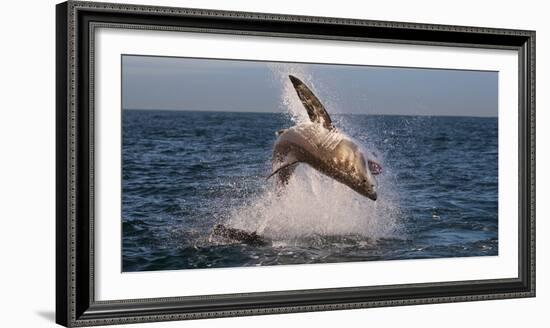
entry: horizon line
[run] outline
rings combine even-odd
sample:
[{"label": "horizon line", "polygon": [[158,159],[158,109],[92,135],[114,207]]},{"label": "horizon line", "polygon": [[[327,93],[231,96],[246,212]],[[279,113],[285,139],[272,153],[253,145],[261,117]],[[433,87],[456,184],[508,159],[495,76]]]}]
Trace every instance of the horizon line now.
[{"label": "horizon line", "polygon": [[[287,114],[289,113],[278,111],[264,111],[260,112],[254,111],[223,110],[198,110],[176,109],[161,109],[139,108],[122,108],[123,111],[144,111],[185,112],[194,112],[217,113],[239,113],[262,114]],[[442,115],[420,114],[396,114],[392,113],[388,114],[382,113],[349,113],[335,112],[330,115],[347,115],[380,116],[411,116],[434,117],[461,117],[484,118],[498,118],[498,116],[491,116],[459,115]]]}]

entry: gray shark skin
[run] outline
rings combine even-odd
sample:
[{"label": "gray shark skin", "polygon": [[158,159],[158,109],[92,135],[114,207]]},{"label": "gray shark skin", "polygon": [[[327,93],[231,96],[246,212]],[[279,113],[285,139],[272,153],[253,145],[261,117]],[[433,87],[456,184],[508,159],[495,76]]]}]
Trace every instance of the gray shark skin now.
[{"label": "gray shark skin", "polygon": [[270,177],[275,175],[282,186],[286,185],[296,166],[302,163],[306,164],[327,176],[347,186],[358,193],[376,202],[377,196],[373,175],[381,174],[381,166],[373,160],[367,158],[355,142],[338,131],[334,126],[330,117],[319,100],[304,83],[294,76],[290,75],[289,77],[302,103],[306,109],[311,122],[297,125],[278,132],[278,137],[273,147],[272,170]]}]

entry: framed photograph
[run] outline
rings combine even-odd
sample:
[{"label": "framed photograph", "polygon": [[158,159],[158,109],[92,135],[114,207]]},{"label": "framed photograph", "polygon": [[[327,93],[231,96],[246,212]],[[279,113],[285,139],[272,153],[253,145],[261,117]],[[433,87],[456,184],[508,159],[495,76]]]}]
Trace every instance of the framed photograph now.
[{"label": "framed photograph", "polygon": [[57,205],[56,322],[65,326],[83,326],[481,300],[535,296],[535,31],[314,17],[71,1],[57,5]]}]

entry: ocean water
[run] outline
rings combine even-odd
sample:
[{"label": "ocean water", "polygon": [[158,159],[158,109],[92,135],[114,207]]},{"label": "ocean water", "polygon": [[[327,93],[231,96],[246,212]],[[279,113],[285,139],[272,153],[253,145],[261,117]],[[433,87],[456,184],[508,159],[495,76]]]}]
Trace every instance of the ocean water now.
[{"label": "ocean water", "polygon": [[[276,131],[294,125],[293,117],[285,113],[261,113],[123,110],[122,179],[122,251],[123,271],[138,271],[292,264],[479,256],[498,255],[498,137],[497,118],[352,115],[331,115],[336,126],[356,141],[383,166],[383,173],[377,177],[378,200],[373,202],[303,164],[298,167],[284,193],[276,193],[274,181],[266,179],[270,172],[271,153]],[[257,246],[213,238],[211,231],[216,224],[256,232],[270,242],[266,245]]]}]

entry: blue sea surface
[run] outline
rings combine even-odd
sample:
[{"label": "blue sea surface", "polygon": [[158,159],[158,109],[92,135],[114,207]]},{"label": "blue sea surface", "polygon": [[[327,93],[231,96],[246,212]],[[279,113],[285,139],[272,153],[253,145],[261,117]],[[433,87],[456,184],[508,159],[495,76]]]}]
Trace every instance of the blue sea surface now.
[{"label": "blue sea surface", "polygon": [[[332,115],[337,127],[364,146],[382,165],[383,171],[378,178],[378,201],[372,202],[302,164],[285,199],[272,193],[273,182],[266,179],[271,169],[271,154],[276,131],[295,125],[285,113],[265,113],[123,110],[122,173],[122,251],[123,271],[138,271],[312,263],[480,256],[498,256],[498,118],[360,115]],[[216,240],[211,237],[212,228],[219,223],[264,234],[271,242],[262,246]]]}]

